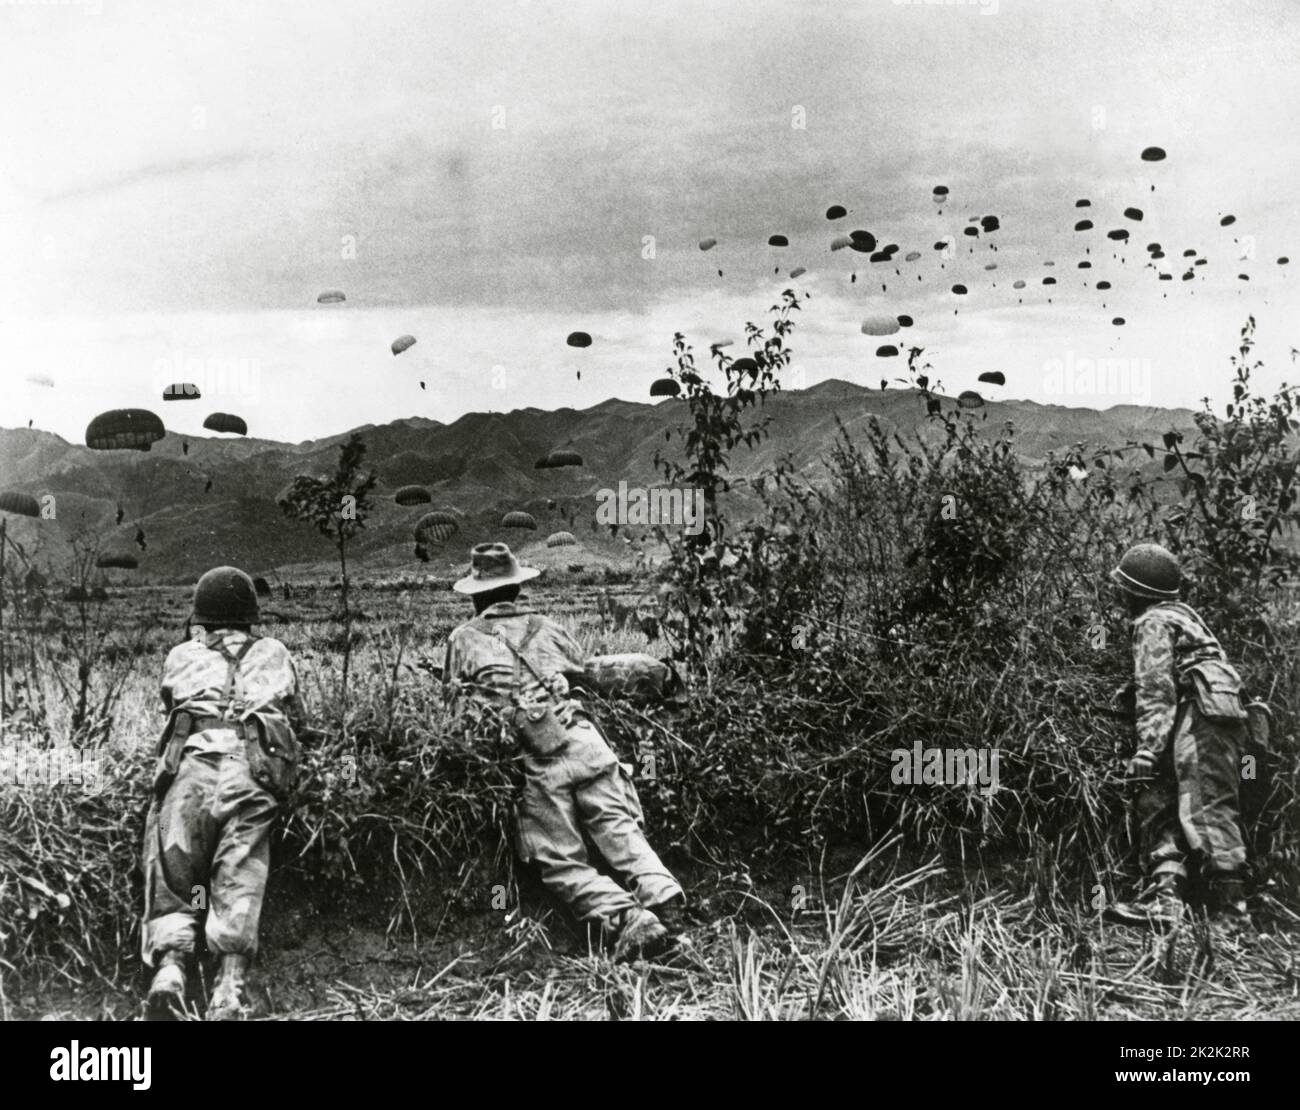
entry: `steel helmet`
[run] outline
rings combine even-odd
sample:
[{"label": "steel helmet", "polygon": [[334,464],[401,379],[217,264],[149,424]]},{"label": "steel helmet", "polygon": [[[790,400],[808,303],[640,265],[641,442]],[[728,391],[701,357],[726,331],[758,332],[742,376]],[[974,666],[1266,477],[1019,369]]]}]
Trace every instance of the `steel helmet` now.
[{"label": "steel helmet", "polygon": [[259,609],[255,587],[251,577],[236,567],[222,566],[208,571],[201,576],[195,588],[192,622],[205,626],[216,627],[257,623],[259,619]]},{"label": "steel helmet", "polygon": [[1110,574],[1111,580],[1124,591],[1138,597],[1154,600],[1178,600],[1182,578],[1176,557],[1164,547],[1153,543],[1143,543],[1132,546],[1123,556],[1118,566]]}]

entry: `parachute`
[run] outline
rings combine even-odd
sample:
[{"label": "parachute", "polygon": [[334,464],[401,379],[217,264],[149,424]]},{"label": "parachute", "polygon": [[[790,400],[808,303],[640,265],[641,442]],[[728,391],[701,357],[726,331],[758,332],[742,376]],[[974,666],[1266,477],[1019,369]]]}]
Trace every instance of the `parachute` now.
[{"label": "parachute", "polygon": [[789,246],[788,239],[785,235],[776,234],[769,237],[768,241],[768,245],[775,247],[785,247]]},{"label": "parachute", "polygon": [[432,499],[430,491],[425,487],[418,485],[406,485],[398,489],[394,495],[395,502],[399,505],[406,506],[430,503]]},{"label": "parachute", "polygon": [[1114,317],[1111,323],[1115,326],[1123,326],[1125,323],[1125,319],[1122,317]]},{"label": "parachute", "polygon": [[845,207],[838,205],[832,205],[826,211],[826,220],[837,220],[844,217],[847,213]]},{"label": "parachute", "polygon": [[1098,282],[1096,288],[1099,290],[1104,291],[1111,288],[1111,282],[1104,280]]},{"label": "parachute", "polygon": [[1089,199],[1083,198],[1076,200],[1075,207],[1078,208],[1083,208],[1090,207],[1091,203]]},{"label": "parachute", "polygon": [[1141,153],[1141,160],[1148,162],[1156,162],[1164,160],[1166,156],[1166,152],[1161,148],[1156,146],[1152,146],[1144,149]]},{"label": "parachute", "polygon": [[1042,285],[1054,285],[1058,282],[1054,277],[1050,276],[1042,278]]},{"label": "parachute", "polygon": [[855,251],[867,253],[876,250],[877,240],[870,232],[858,229],[849,233],[850,245]]},{"label": "parachute", "polygon": [[393,341],[391,345],[392,354],[396,356],[408,349],[416,343],[416,339],[410,335],[402,335]]},{"label": "parachute", "polygon": [[153,412],[141,409],[120,409],[106,412],[94,417],[86,429],[86,446],[97,450],[130,449],[150,451],[152,443],[163,438],[166,432],[161,421]]},{"label": "parachute", "polygon": [[997,263],[993,262],[985,264],[984,269],[987,271],[992,271],[997,269],[998,267]]},{"label": "parachute", "polygon": [[537,522],[529,513],[521,511],[512,511],[505,514],[501,521],[501,526],[507,528],[536,530]]},{"label": "parachute", "polygon": [[951,292],[956,295],[966,295],[968,291],[965,285],[959,283],[952,285]]},{"label": "parachute", "polygon": [[905,314],[900,314],[897,318],[900,327],[912,327],[914,322],[912,316]]},{"label": "parachute", "polygon": [[162,397],[164,402],[184,400],[196,400],[202,397],[198,386],[192,383],[174,383],[169,385],[163,390]]},{"label": "parachute", "polygon": [[1186,248],[1183,253],[1183,257],[1193,257],[1197,254],[1196,250],[1191,248]]},{"label": "parachute", "polygon": [[732,369],[738,372],[751,375],[757,373],[758,369],[758,364],[752,357],[742,357],[732,362]]},{"label": "parachute", "polygon": [[904,256],[904,260],[908,262],[913,262],[919,260],[922,256],[920,251],[910,251]]},{"label": "parachute", "polygon": [[1079,269],[1091,269],[1092,265],[1090,261],[1082,260],[1078,262],[1077,267]]},{"label": "parachute", "polygon": [[1144,217],[1142,210],[1135,207],[1130,207],[1125,209],[1124,216],[1129,219],[1136,221],[1142,221]]},{"label": "parachute", "polygon": [[236,415],[224,413],[212,413],[203,421],[203,427],[217,432],[247,435],[247,426],[244,420]]},{"label": "parachute", "polygon": [[1128,231],[1124,229],[1115,229],[1107,233],[1108,238],[1115,241],[1123,241],[1128,239],[1129,235]]},{"label": "parachute", "polygon": [[876,357],[896,357],[899,353],[898,348],[893,345],[882,345],[877,348],[876,353]]},{"label": "parachute", "polygon": [[588,333],[580,331],[574,331],[568,335],[566,342],[568,346],[575,348],[585,348],[590,346],[592,341],[591,337]]},{"label": "parachute", "polygon": [[582,455],[570,450],[556,450],[549,453],[535,465],[535,469],[556,468],[574,466],[581,467],[583,463]]},{"label": "parachute", "polygon": [[791,271],[789,275],[791,279],[796,279],[806,273],[806,268],[802,267],[797,267]]},{"label": "parachute", "polygon": [[981,227],[985,233],[990,233],[1000,229],[1000,223],[998,217],[994,216],[985,216],[980,219]]},{"label": "parachute", "polygon": [[852,241],[848,235],[841,235],[832,240],[830,248],[834,252],[848,247],[852,245]]},{"label": "parachute", "polygon": [[0,510],[29,517],[40,518],[40,506],[35,498],[27,494],[14,491],[7,491],[0,494]]},{"label": "parachute", "polygon": [[702,251],[707,251],[717,245],[717,239],[712,237],[707,237],[699,241],[699,249]]},{"label": "parachute", "polygon": [[430,542],[444,542],[459,531],[459,522],[456,516],[449,512],[440,510],[427,513],[417,521],[414,532],[417,543],[422,546]]},{"label": "parachute", "polygon": [[650,397],[674,397],[679,395],[681,391],[680,386],[677,382],[669,378],[660,378],[651,383],[650,392]]},{"label": "parachute", "polygon": [[327,290],[319,295],[317,299],[318,303],[325,304],[343,303],[346,299],[344,292],[337,290]]},{"label": "parachute", "polygon": [[984,402],[983,398],[978,392],[971,390],[967,390],[960,393],[958,399],[959,405],[964,408],[975,408],[983,406]]},{"label": "parachute", "polygon": [[942,199],[947,197],[949,193],[949,188],[944,185],[936,185],[933,190],[933,195],[936,200]]},{"label": "parachute", "polygon": [[980,230],[977,226],[968,226],[963,229],[964,236],[972,237],[978,237]]},{"label": "parachute", "polygon": [[1023,280],[1016,280],[1013,284],[1013,289],[1024,289],[1027,283]]},{"label": "parachute", "polygon": [[882,315],[869,317],[862,322],[861,329],[863,334],[871,336],[884,336],[891,335],[897,332],[901,326],[895,317]]},{"label": "parachute", "polygon": [[[873,263],[886,262],[890,261],[891,255],[887,252],[882,250],[871,253],[869,261]],[[851,244],[856,249],[856,245]]]},{"label": "parachute", "polygon": [[572,533],[565,531],[561,531],[551,534],[546,541],[547,548],[553,548],[565,546],[573,546],[579,544],[576,538]]},{"label": "parachute", "polygon": [[131,554],[100,554],[96,560],[96,567],[102,569],[138,569],[138,560]]},{"label": "parachute", "polygon": [[1091,220],[1084,219],[1079,221],[1075,224],[1074,229],[1077,232],[1085,231],[1093,229],[1094,225]]},{"label": "parachute", "polygon": [[1220,219],[1220,226],[1224,226],[1224,227],[1232,225],[1235,221],[1236,217],[1233,215],[1226,215]]},{"label": "parachute", "polygon": [[1277,265],[1287,265],[1289,262],[1289,258],[1286,256],[1282,256],[1277,259]]},{"label": "parachute", "polygon": [[1005,375],[1000,371],[988,371],[980,374],[978,378],[979,381],[1001,386],[1005,385]]}]

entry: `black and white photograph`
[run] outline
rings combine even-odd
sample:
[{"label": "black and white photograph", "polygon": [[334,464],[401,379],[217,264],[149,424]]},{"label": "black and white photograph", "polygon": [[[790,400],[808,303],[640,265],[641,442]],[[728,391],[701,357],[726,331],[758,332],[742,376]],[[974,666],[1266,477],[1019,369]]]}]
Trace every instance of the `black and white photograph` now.
[{"label": "black and white photograph", "polygon": [[[1295,0],[222,0],[0,0],[0,1019],[43,1037],[14,1052],[38,1079],[159,1090],[161,1059],[205,1042],[185,1022],[885,1022],[907,1044],[911,1022],[1067,1022],[1090,1026],[1078,1091],[1248,1084],[1287,1060],[1254,1038],[1300,1015],[1300,395],[1300,9]],[[1045,1068],[1066,1032],[1020,1043]]]}]

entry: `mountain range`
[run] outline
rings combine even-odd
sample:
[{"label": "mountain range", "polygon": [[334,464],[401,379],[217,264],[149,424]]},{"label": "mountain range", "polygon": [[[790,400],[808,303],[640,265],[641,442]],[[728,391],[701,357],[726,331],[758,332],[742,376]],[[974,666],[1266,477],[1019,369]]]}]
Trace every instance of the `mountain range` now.
[{"label": "mountain range", "polygon": [[[648,404],[611,399],[584,410],[470,413],[449,424],[417,417],[357,428],[366,443],[366,466],[378,475],[373,509],[349,556],[365,573],[443,573],[462,566],[471,544],[504,537],[534,564],[606,565],[630,558],[627,529],[619,536],[596,524],[597,490],[661,484],[655,451],[678,452],[681,443],[665,436],[685,421],[681,401]],[[350,432],[295,444],[253,438],[164,436],[149,452],[92,450],[45,431],[0,428],[0,489],[54,497],[55,521],[9,516],[11,536],[55,566],[65,557],[74,532],[94,536],[104,551],[128,551],[139,558],[138,571],[117,573],[122,581],[187,583],[213,564],[232,563],[262,576],[315,576],[337,569],[332,548],[311,526],[284,518],[276,497],[298,475],[330,473]],[[873,416],[893,431],[933,436],[923,402],[915,390],[875,390],[833,379],[803,391],[785,391],[768,398],[769,436],[754,449],[738,448],[732,459],[733,475],[755,475],[787,455],[799,471],[815,481],[842,426],[859,439]],[[989,430],[1012,421],[1018,454],[1031,465],[1077,442],[1107,447],[1192,427],[1190,410],[1125,405],[1099,410],[1012,400],[988,401],[981,412]],[[449,507],[462,516],[461,532],[433,550],[427,566],[415,556],[412,526],[424,511]],[[583,466],[535,470],[537,459],[563,447],[581,454]],[[406,484],[421,484],[432,493],[432,504],[401,507],[392,492]],[[518,508],[533,514],[537,531],[504,532],[498,525],[504,513]],[[571,531],[580,544],[548,549],[544,539],[555,530]]]}]

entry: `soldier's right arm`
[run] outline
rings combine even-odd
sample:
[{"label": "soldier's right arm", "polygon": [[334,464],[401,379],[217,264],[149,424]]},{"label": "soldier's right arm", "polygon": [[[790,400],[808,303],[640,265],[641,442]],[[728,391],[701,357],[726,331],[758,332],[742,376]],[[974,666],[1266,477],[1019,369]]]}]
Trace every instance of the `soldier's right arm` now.
[{"label": "soldier's right arm", "polygon": [[1147,752],[1154,758],[1159,757],[1167,746],[1173,731],[1177,707],[1177,693],[1173,663],[1174,629],[1167,623],[1154,618],[1138,621],[1134,629],[1135,699],[1138,752]]}]

